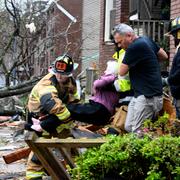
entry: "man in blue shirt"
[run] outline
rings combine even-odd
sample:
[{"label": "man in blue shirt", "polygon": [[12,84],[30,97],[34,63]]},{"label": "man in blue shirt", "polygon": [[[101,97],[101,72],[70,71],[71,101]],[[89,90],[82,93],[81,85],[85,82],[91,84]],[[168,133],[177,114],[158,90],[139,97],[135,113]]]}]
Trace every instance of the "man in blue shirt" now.
[{"label": "man in blue shirt", "polygon": [[168,57],[165,51],[161,48],[153,41],[146,37],[139,37],[135,35],[134,31],[131,27],[123,23],[116,26],[113,33],[114,39],[118,46],[127,51],[126,52],[122,63],[119,72],[120,75],[123,76],[129,72],[130,79],[132,87],[134,91],[134,96],[131,101],[128,107],[128,112],[125,125],[125,130],[129,132],[137,132],[141,126],[145,119],[151,119],[162,107],[162,84],[158,59],[163,60],[167,59]]}]

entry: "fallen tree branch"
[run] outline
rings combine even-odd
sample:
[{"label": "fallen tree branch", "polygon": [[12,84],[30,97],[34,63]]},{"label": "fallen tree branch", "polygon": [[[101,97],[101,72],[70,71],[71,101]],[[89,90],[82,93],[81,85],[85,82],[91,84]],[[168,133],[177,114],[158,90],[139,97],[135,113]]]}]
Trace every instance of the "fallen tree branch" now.
[{"label": "fallen tree branch", "polygon": [[0,95],[1,93],[2,92],[11,90],[15,90],[20,89],[24,87],[26,87],[30,85],[31,86],[41,79],[43,77],[37,77],[37,78],[27,81],[24,82],[20,84],[13,86],[11,86],[3,88],[0,89]]},{"label": "fallen tree branch", "polygon": [[26,87],[20,89],[8,90],[0,90],[0,98],[8,97],[11,96],[23,94],[31,91],[33,87],[33,84],[32,86]]},{"label": "fallen tree branch", "polygon": [[[23,115],[23,111],[17,110],[0,110],[0,116],[10,116],[17,115],[17,114],[21,116]],[[2,121],[1,122],[2,124]]]},{"label": "fallen tree branch", "polygon": [[8,97],[11,96],[23,94],[31,91],[36,82],[40,80],[41,79],[39,76],[39,78],[27,81],[18,85],[14,86],[7,87],[0,89],[0,98]]}]

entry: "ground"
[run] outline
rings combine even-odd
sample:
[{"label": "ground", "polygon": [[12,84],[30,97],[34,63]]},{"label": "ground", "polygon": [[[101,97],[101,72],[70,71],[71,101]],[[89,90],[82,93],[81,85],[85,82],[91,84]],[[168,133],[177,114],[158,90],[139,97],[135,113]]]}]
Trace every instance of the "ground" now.
[{"label": "ground", "polygon": [[22,159],[13,163],[9,164],[6,164],[3,159],[2,156],[12,152],[22,147],[27,146],[25,142],[24,141],[24,137],[21,130],[20,130],[23,123],[18,121],[17,122],[9,123],[0,123],[0,180],[24,180],[25,174],[26,159]]}]

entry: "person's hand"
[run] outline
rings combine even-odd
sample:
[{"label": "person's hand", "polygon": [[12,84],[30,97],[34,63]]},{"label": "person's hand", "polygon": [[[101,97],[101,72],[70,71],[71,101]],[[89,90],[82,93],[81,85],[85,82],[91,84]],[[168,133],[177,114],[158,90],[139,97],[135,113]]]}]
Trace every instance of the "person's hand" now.
[{"label": "person's hand", "polygon": [[163,76],[162,79],[162,85],[164,86],[168,86],[169,85],[168,81],[168,77],[164,78]]},{"label": "person's hand", "polygon": [[121,92],[120,86],[118,81],[120,80],[118,79],[117,78],[114,82],[114,86],[117,92]]},{"label": "person's hand", "polygon": [[40,124],[38,125],[39,124],[35,125],[34,125],[27,123],[24,125],[25,130],[33,131],[38,132],[42,132],[43,130]]}]

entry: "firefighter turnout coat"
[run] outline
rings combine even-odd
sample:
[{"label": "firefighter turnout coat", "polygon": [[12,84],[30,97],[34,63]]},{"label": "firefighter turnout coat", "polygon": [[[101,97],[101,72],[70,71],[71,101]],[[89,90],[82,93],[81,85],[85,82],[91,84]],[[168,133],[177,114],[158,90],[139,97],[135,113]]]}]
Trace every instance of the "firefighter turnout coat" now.
[{"label": "firefighter turnout coat", "polygon": [[65,84],[60,85],[56,79],[55,75],[49,73],[36,84],[32,90],[29,97],[28,105],[28,109],[30,113],[43,114],[53,114],[57,116],[60,121],[64,121],[70,117],[70,113],[66,107],[65,103],[66,104],[70,102],[74,101],[77,99],[79,99],[76,87],[76,82],[71,76]]}]

